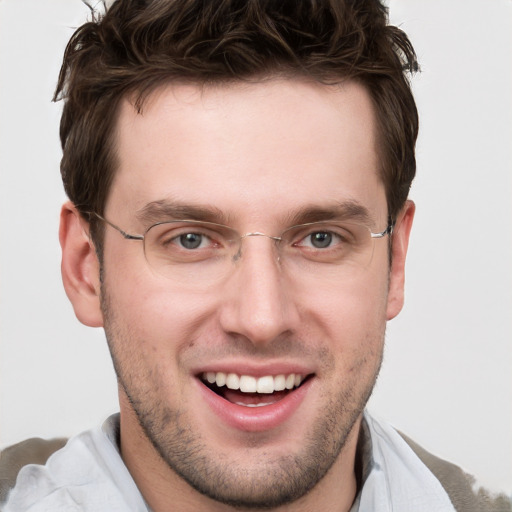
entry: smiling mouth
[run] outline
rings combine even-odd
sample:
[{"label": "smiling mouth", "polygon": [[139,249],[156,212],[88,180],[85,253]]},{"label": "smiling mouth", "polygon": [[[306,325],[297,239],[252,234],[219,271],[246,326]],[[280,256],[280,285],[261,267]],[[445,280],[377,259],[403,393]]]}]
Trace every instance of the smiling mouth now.
[{"label": "smiling mouth", "polygon": [[239,375],[234,373],[214,372],[205,372],[200,377],[202,382],[210,389],[218,395],[228,401],[237,405],[248,407],[259,407],[271,405],[281,400],[298,388],[311,377],[310,375],[292,374],[269,375],[260,377],[256,377],[248,375]]}]

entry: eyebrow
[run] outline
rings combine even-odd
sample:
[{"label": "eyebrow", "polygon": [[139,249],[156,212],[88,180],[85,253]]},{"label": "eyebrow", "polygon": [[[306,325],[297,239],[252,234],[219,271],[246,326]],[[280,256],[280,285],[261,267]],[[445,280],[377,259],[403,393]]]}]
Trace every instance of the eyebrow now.
[{"label": "eyebrow", "polygon": [[[148,226],[166,220],[194,220],[205,222],[212,222],[225,225],[230,225],[231,216],[214,206],[197,205],[163,199],[148,203],[136,212],[136,217],[143,225]],[[358,221],[370,226],[374,224],[374,220],[368,208],[354,200],[348,200],[325,206],[320,206],[316,204],[306,205],[284,217],[285,224],[289,226],[331,220],[349,220]]]},{"label": "eyebrow", "polygon": [[368,208],[354,200],[349,200],[336,203],[331,206],[319,207],[315,205],[306,206],[300,209],[289,217],[289,221],[291,225],[305,224],[314,222],[338,220],[347,220],[358,221],[371,227],[375,221]]},{"label": "eyebrow", "polygon": [[229,216],[217,208],[209,206],[196,205],[163,199],[148,203],[136,212],[136,218],[144,225],[151,225],[166,220],[193,220],[223,224],[229,224]]}]

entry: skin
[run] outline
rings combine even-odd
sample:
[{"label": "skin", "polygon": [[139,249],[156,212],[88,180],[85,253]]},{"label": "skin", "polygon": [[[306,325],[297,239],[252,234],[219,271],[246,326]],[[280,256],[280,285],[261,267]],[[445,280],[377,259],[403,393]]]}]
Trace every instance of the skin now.
[{"label": "skin", "polygon": [[[207,289],[176,283],[153,272],[145,260],[141,242],[125,241],[115,229],[105,228],[102,284],[99,279],[99,263],[85,223],[70,202],[62,207],[60,239],[63,249],[63,281],[78,318],[88,326],[104,326],[118,377],[121,414],[121,451],[126,464],[146,500],[156,512],[168,510],[168,502],[177,510],[247,510],[261,508],[276,510],[349,510],[357,491],[354,470],[355,453],[362,412],[376,380],[382,358],[386,321],[396,316],[403,306],[404,264],[415,205],[408,201],[399,215],[391,247],[393,264],[389,265],[389,239],[376,240],[372,261],[363,269],[321,280],[313,275],[293,276],[277,258],[272,242],[263,236],[244,239],[243,255],[222,282]],[[368,211],[376,232],[385,229],[388,215],[384,187],[379,177],[374,112],[367,92],[355,82],[335,87],[294,80],[277,79],[260,83],[201,88],[176,84],[159,89],[148,100],[140,116],[127,99],[121,107],[117,132],[118,167],[106,205],[105,217],[130,233],[143,233],[148,226],[135,215],[151,202],[166,200],[218,209],[240,233],[259,231],[278,236],[289,224],[289,217],[305,206],[325,207],[349,201],[360,204]],[[312,376],[299,405],[292,415],[271,428],[255,431],[232,427],[210,409],[201,392],[197,372],[206,368],[269,369],[282,365],[298,366]]]}]

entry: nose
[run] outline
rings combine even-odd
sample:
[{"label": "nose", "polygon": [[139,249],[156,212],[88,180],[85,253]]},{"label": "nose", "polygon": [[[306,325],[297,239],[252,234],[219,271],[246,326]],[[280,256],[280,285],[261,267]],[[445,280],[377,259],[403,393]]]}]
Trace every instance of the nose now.
[{"label": "nose", "polygon": [[274,241],[270,237],[262,236],[259,233],[243,238],[240,252],[235,259],[233,270],[231,275],[225,283],[220,313],[220,322],[224,331],[232,335],[243,336],[256,345],[267,345],[281,336],[293,332],[298,322],[298,313],[290,285],[281,267]]}]

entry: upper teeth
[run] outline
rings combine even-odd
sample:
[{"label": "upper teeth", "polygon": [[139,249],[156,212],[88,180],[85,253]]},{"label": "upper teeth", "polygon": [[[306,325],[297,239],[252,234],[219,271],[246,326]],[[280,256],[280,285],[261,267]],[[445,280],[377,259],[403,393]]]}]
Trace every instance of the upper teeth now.
[{"label": "upper teeth", "polygon": [[286,389],[290,390],[299,386],[303,379],[303,376],[299,374],[293,374],[273,376],[269,375],[257,378],[249,375],[240,375],[232,373],[216,372],[205,372],[202,376],[203,379],[211,384],[215,383],[219,388],[225,385],[230,389],[250,393],[265,393],[269,394],[277,391],[281,391]]}]

